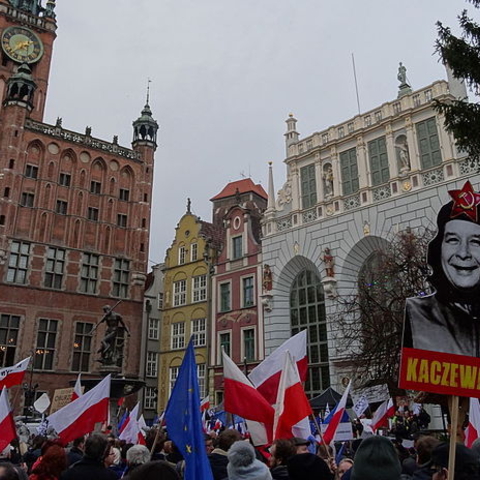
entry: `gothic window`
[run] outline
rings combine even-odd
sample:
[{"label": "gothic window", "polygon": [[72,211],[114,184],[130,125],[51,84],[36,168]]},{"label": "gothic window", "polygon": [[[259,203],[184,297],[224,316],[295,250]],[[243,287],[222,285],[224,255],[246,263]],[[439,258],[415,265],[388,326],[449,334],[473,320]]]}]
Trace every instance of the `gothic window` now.
[{"label": "gothic window", "polygon": [[387,182],[390,178],[388,158],[385,137],[381,137],[372,141],[368,142],[368,148],[370,164],[372,186],[375,186]]},{"label": "gothic window", "polygon": [[57,200],[56,205],[56,213],[58,214],[65,215],[67,214],[68,206],[68,202],[67,202],[63,200]]},{"label": "gothic window", "polygon": [[309,363],[309,370],[305,390],[307,395],[314,396],[324,391],[330,384],[329,361],[324,290],[319,277],[313,272],[309,270],[302,270],[297,276],[292,286],[290,294],[290,310],[291,330],[292,336],[307,328],[307,343]]}]

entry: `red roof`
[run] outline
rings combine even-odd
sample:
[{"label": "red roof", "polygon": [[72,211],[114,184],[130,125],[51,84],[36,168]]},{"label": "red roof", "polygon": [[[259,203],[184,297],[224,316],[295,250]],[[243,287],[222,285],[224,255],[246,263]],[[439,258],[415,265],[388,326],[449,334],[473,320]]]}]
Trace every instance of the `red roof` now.
[{"label": "red roof", "polygon": [[240,194],[250,192],[256,193],[256,194],[265,199],[268,199],[268,195],[260,184],[256,184],[249,178],[244,179],[228,183],[219,194],[210,199],[211,201],[229,197],[236,196],[237,188]]}]

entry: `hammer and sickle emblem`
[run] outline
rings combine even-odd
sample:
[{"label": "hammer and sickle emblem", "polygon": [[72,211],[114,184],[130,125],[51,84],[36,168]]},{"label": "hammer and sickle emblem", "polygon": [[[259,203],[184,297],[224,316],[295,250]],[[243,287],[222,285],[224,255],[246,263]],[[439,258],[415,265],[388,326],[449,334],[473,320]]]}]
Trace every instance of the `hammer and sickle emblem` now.
[{"label": "hammer and sickle emblem", "polygon": [[459,205],[462,209],[467,210],[468,210],[474,207],[475,203],[475,198],[472,192],[462,192],[459,197],[460,198],[465,200],[465,205],[464,203],[460,203]]}]

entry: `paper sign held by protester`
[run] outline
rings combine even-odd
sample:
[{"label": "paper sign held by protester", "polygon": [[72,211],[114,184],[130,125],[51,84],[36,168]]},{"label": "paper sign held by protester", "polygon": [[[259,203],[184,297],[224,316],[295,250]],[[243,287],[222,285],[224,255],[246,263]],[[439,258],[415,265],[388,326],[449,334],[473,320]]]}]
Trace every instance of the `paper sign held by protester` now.
[{"label": "paper sign held by protester", "polygon": [[429,244],[427,252],[427,261],[432,272],[427,280],[432,291],[419,292],[419,297],[407,299],[406,306],[399,380],[400,388],[450,395],[480,398],[480,331],[477,327],[478,321],[476,313],[480,306],[480,215],[480,194],[475,191],[468,180],[462,188],[449,191],[450,201],[442,206],[437,216],[437,234]]}]

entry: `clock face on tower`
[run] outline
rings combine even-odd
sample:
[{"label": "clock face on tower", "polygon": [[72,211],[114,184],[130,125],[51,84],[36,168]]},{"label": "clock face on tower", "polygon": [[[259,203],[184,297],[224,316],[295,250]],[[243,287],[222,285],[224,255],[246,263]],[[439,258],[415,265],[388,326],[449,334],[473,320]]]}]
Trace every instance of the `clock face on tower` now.
[{"label": "clock face on tower", "polygon": [[2,34],[1,45],[3,50],[7,56],[16,62],[29,64],[37,62],[42,56],[44,51],[43,44],[39,37],[33,32],[25,27],[13,26],[6,29]]}]

